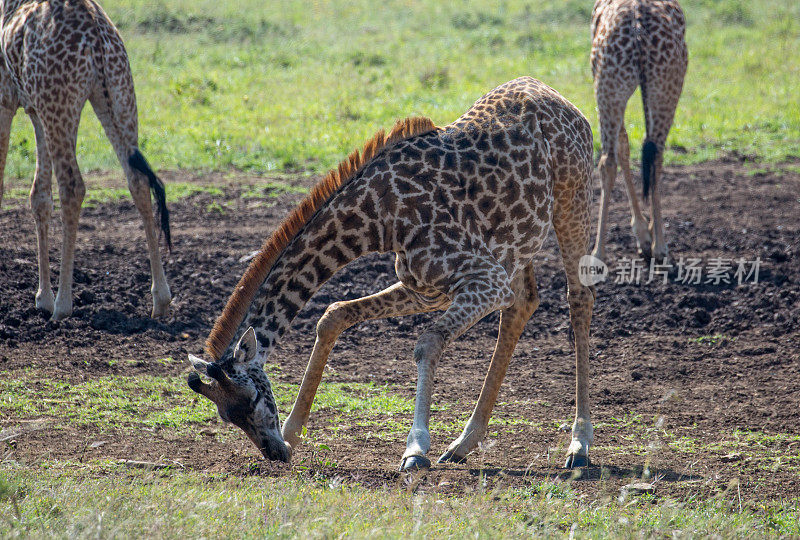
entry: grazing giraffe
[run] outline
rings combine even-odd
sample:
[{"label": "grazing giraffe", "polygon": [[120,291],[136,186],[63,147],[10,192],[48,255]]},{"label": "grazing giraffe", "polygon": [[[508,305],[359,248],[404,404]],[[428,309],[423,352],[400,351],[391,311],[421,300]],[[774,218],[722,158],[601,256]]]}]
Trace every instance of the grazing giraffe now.
[{"label": "grazing giraffe", "polygon": [[[23,107],[33,123],[36,142],[36,171],[29,199],[37,230],[39,282],[35,305],[51,314],[56,321],[72,314],[72,287],[75,244],[81,205],[86,191],[76,158],[77,133],[82,109],[89,99],[124,170],[133,199],[144,223],[152,275],[153,317],[166,315],[171,299],[159,252],[157,229],[151,205],[150,190],[156,199],[160,223],[167,245],[171,247],[168,211],[166,207],[164,186],[151,169],[138,147],[138,125],[137,108],[129,62],[121,37],[101,7],[92,0],[4,0],[1,7],[3,60],[0,67],[0,179],[5,165],[12,119],[19,107]],[[51,184],[53,172],[57,178],[63,223],[63,239],[58,291],[55,299],[51,288],[48,249],[48,231],[53,205]]]},{"label": "grazing giraffe", "polygon": [[[665,143],[682,89],[687,63],[687,50],[684,38],[685,19],[678,2],[673,0],[598,0],[594,6],[591,25],[592,37],[591,63],[600,124],[601,154],[598,166],[602,180],[602,193],[596,242],[593,254],[602,260],[605,255],[605,236],[608,219],[608,206],[619,164],[622,168],[632,215],[631,223],[640,253],[664,262],[668,254],[661,211],[659,187]],[[628,138],[624,125],[624,116],[627,103],[637,86],[641,86],[646,130],[646,138],[642,148],[642,176],[644,201],[651,195],[651,220],[649,226],[641,212],[632,178],[629,160],[630,154]]]},{"label": "grazing giraffe", "polygon": [[[461,436],[454,441],[438,461],[462,462],[483,438],[512,353],[526,323],[539,303],[532,262],[553,224],[567,275],[570,318],[574,332],[577,372],[577,403],[567,467],[588,465],[588,450],[593,439],[588,400],[588,341],[594,290],[579,283],[579,259],[589,251],[592,136],[589,124],[579,110],[548,86],[528,76],[500,85],[477,101],[463,116],[443,129],[424,117],[399,121],[388,135],[380,132],[327,176],[268,239],[239,282],[205,344],[213,363],[189,355],[195,370],[214,379],[206,384],[196,372],[188,377],[189,387],[215,402],[221,417],[243,429],[267,459],[288,461],[305,424],[330,351],[343,329],[365,320],[441,310],[445,313],[420,335],[414,351],[418,372],[414,417],[400,469],[409,470],[429,467],[429,419],[435,370],[445,347],[483,317],[499,309],[502,313],[497,343],[478,403]],[[317,325],[317,338],[296,402],[281,431],[274,398],[262,365],[304,304],[337,270],[366,253],[395,251],[398,283],[374,295],[330,305]]]}]

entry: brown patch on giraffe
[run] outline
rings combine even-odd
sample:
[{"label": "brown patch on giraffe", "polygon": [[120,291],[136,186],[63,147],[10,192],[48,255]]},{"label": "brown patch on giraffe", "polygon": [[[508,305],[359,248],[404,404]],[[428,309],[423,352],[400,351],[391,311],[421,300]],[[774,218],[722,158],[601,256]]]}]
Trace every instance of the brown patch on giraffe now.
[{"label": "brown patch on giraffe", "polygon": [[361,151],[355,150],[335,168],[330,171],[318,184],[314,186],[309,194],[282,223],[278,228],[264,243],[259,253],[249,266],[238,283],[206,341],[206,352],[218,361],[232,340],[248,309],[258,289],[264,281],[279,256],[315,214],[340,188],[351,180],[382,151],[400,141],[436,130],[437,126],[428,117],[410,117],[405,119],[398,120],[388,134],[383,130],[378,131],[371,139],[367,141]]}]

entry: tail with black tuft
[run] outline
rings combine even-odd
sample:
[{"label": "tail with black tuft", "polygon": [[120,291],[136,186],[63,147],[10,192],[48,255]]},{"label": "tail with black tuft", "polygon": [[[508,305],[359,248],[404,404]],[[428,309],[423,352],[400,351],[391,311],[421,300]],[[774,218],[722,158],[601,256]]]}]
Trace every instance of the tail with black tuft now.
[{"label": "tail with black tuft", "polygon": [[129,165],[135,170],[145,175],[148,179],[152,194],[156,202],[156,216],[160,223],[160,227],[163,232],[166,243],[171,252],[172,248],[169,219],[169,213],[166,204],[166,196],[164,184],[154,173],[142,153],[137,148],[128,159]]},{"label": "tail with black tuft", "polygon": [[642,173],[643,195],[644,202],[648,200],[649,194],[651,189],[651,185],[655,178],[655,162],[658,151],[657,145],[653,141],[646,140],[642,147],[642,162],[641,169]]}]

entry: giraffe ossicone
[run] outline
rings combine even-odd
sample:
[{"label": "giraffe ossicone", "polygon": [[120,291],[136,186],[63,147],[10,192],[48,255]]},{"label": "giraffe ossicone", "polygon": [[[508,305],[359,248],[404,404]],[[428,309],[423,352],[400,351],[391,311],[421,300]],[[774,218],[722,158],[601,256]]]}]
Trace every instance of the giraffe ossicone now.
[{"label": "giraffe ossicone", "polygon": [[[342,331],[364,320],[443,310],[443,314],[421,334],[413,353],[417,367],[417,386],[413,419],[400,465],[403,471],[429,467],[430,434],[429,423],[435,373],[445,348],[487,314],[501,311],[497,342],[478,402],[462,433],[440,457],[440,462],[462,462],[486,435],[489,419],[514,349],[526,323],[539,304],[532,259],[554,227],[567,277],[570,319],[574,332],[576,375],[576,414],[567,464],[575,467],[587,463],[592,437],[588,395],[589,327],[595,292],[580,282],[579,261],[589,250],[592,153],[591,127],[580,111],[551,88],[531,77],[522,77],[499,86],[482,97],[458,120],[441,128],[425,117],[400,120],[389,133],[380,132],[326,176],[268,239],[239,282],[207,340],[206,352],[214,361],[206,365],[189,359],[200,373],[213,377],[209,384],[192,374],[189,387],[214,401],[222,418],[240,427],[267,458],[287,461],[301,438],[328,356]],[[369,252],[395,252],[398,283],[365,298],[331,304],[316,326],[317,338],[293,408],[280,430],[276,403],[263,364],[307,300],[341,267]]]}]

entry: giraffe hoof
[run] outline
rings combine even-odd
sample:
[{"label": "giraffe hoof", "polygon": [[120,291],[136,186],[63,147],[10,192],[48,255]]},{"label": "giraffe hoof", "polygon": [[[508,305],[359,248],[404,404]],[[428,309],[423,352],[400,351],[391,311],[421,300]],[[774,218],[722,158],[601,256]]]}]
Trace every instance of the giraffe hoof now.
[{"label": "giraffe hoof", "polygon": [[50,299],[44,298],[40,298],[37,296],[35,304],[36,308],[45,312],[50,315],[52,315],[54,311],[54,301],[51,295]]},{"label": "giraffe hoof", "polygon": [[72,315],[72,306],[66,309],[60,309],[56,308],[53,312],[50,320],[55,321],[60,321],[66,319]]},{"label": "giraffe hoof", "polygon": [[401,462],[400,469],[401,472],[411,472],[419,470],[426,470],[431,468],[431,461],[426,457],[418,455],[413,455],[404,458]]},{"label": "giraffe hoof", "polygon": [[467,462],[466,456],[459,456],[453,451],[447,451],[438,459],[438,463],[447,463],[462,464]]},{"label": "giraffe hoof", "polygon": [[169,301],[166,304],[158,306],[154,304],[151,314],[151,318],[155,319],[165,317],[169,314]]},{"label": "giraffe hoof", "polygon": [[591,465],[588,455],[579,455],[571,454],[567,456],[567,458],[564,467],[568,469],[587,467]]}]

